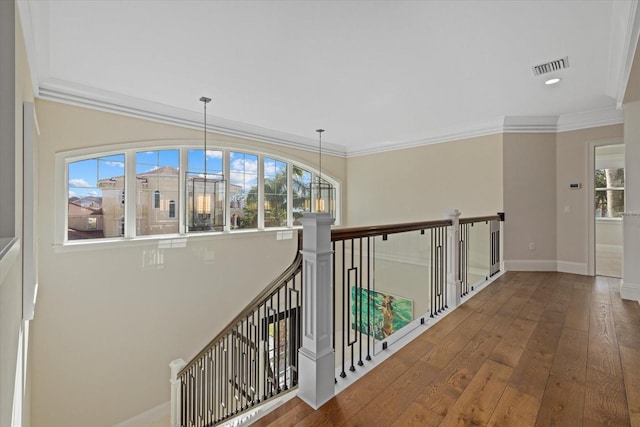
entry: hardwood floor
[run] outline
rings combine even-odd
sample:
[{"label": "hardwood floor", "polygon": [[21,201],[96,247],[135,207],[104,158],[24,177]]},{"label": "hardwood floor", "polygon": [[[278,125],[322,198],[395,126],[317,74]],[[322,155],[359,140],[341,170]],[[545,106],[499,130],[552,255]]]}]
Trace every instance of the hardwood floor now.
[{"label": "hardwood floor", "polygon": [[640,304],[619,299],[618,280],[604,277],[590,277],[559,273],[512,272],[505,274],[398,352],[316,411],[296,397],[256,422],[256,426],[456,426],[640,426]]}]

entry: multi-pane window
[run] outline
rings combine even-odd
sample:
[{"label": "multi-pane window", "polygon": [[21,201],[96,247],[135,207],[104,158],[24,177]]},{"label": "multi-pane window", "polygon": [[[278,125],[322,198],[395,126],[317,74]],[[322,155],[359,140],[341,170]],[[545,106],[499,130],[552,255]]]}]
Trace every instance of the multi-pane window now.
[{"label": "multi-pane window", "polygon": [[175,205],[172,217],[170,210],[170,201],[178,200],[179,190],[179,150],[157,150],[136,153],[136,235],[149,235],[179,233],[179,223],[175,213]]},{"label": "multi-pane window", "polygon": [[68,163],[67,240],[88,239],[123,236],[125,224],[124,214],[125,192],[125,154],[117,154]]},{"label": "multi-pane window", "polygon": [[605,218],[612,218],[621,217],[624,210],[624,168],[613,168],[609,169],[596,169],[595,174],[595,211],[596,217]]},{"label": "multi-pane window", "polygon": [[174,234],[185,232],[214,231],[284,227],[291,224],[297,225],[304,212],[317,212],[334,205],[334,199],[325,197],[314,181],[319,179],[318,175],[287,161],[257,154],[227,150],[209,150],[205,153],[203,149],[159,149],[143,150],[132,148],[117,154],[66,160],[67,177],[66,229],[62,240],[92,239]]},{"label": "multi-pane window", "polygon": [[264,158],[264,227],[279,227],[286,226],[287,222],[287,163],[285,162],[269,158]]},{"label": "multi-pane window", "polygon": [[187,218],[187,231],[220,231],[224,225],[225,182],[223,176],[223,152],[219,150],[207,150],[206,155],[203,150],[188,150],[188,169],[186,174]]},{"label": "multi-pane window", "polygon": [[292,190],[293,202],[292,207],[293,225],[300,225],[299,219],[302,217],[304,212],[310,212],[311,208],[311,188],[312,176],[311,172],[304,170],[304,169],[294,165],[292,168]]},{"label": "multi-pane window", "polygon": [[258,224],[258,206],[259,202],[258,183],[258,155],[238,152],[230,152],[230,173],[230,206],[231,228],[236,229],[257,228]]}]

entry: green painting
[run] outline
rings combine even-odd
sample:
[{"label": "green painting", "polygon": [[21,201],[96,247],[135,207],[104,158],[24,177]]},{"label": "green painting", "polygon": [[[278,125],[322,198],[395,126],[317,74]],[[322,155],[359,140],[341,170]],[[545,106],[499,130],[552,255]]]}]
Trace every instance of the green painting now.
[{"label": "green painting", "polygon": [[352,287],[351,294],[351,321],[352,329],[372,336],[378,340],[383,340],[409,323],[413,320],[413,301],[408,299],[380,292],[360,288]]}]

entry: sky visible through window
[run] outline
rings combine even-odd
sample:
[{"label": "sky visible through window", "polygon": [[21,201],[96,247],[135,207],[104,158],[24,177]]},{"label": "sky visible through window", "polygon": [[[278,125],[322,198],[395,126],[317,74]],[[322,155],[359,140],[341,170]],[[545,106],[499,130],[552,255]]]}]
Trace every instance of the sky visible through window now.
[{"label": "sky visible through window", "polygon": [[91,159],[75,162],[69,164],[69,198],[77,197],[82,198],[91,196],[94,197],[102,197],[102,190],[98,188],[98,181],[124,175],[124,162],[125,158],[123,154],[115,155]]},{"label": "sky visible through window", "polygon": [[[207,150],[207,174],[216,174],[221,175],[223,171],[222,159],[223,155],[222,151],[212,150]],[[204,173],[204,150],[188,150],[188,172],[193,173]]]}]

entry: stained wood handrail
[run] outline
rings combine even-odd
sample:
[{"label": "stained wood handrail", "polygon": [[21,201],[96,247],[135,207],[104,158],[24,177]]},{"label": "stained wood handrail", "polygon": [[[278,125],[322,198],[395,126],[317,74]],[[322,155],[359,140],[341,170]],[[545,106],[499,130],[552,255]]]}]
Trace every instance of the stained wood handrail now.
[{"label": "stained wood handrail", "polygon": [[487,216],[472,217],[466,218],[460,218],[459,221],[460,224],[464,224],[481,222],[494,221],[494,220],[501,221],[502,217],[498,214],[495,215]]},{"label": "stained wood handrail", "polygon": [[337,241],[344,240],[353,238],[378,236],[404,232],[422,230],[444,226],[448,226],[452,225],[452,221],[448,219],[441,220],[395,224],[371,226],[349,227],[342,228],[338,227],[332,229],[331,241]]},{"label": "stained wood handrail", "polygon": [[235,326],[250,313],[254,311],[265,299],[275,292],[292,277],[300,271],[302,267],[302,255],[300,251],[302,239],[302,231],[298,232],[298,247],[295,258],[289,267],[275,279],[262,291],[236,316],[195,356],[191,360],[178,374],[179,377],[198,361],[204,355],[221,339],[232,331]]},{"label": "stained wood handrail", "polygon": [[[444,219],[440,220],[404,223],[400,224],[377,225],[371,226],[347,227],[337,227],[332,229],[331,241],[337,241],[361,237],[371,237],[413,231],[423,230],[445,226],[451,226],[453,222],[449,219]],[[464,218],[459,219],[460,224],[473,223],[497,220],[501,220],[502,217],[498,214],[494,215]]]}]

